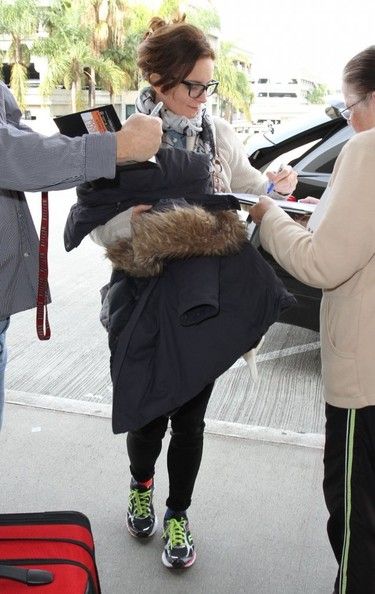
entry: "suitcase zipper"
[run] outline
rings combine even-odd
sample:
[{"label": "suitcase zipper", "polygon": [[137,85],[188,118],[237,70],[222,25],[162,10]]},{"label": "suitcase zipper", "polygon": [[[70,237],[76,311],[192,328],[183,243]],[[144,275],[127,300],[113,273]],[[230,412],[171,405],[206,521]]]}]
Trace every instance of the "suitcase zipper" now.
[{"label": "suitcase zipper", "polygon": [[57,523],[62,524],[76,524],[88,528],[91,532],[91,526],[87,517],[83,513],[72,511],[70,512],[48,512],[25,514],[0,514],[0,525],[14,525],[53,524]]},{"label": "suitcase zipper", "polygon": [[4,538],[0,536],[0,543],[3,542],[59,542],[71,544],[78,546],[82,548],[87,552],[88,552],[95,562],[94,550],[90,546],[83,542],[71,539],[63,538],[38,537],[34,538],[20,537],[19,538],[13,537],[6,537]]}]

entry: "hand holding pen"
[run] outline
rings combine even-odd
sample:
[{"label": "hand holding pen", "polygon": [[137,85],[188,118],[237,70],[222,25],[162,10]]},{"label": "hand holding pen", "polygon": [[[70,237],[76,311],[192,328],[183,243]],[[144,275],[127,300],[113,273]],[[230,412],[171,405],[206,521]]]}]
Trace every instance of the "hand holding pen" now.
[{"label": "hand holding pen", "polygon": [[[124,164],[130,161],[145,161],[151,158],[159,150],[162,138],[162,123],[160,117],[151,117],[145,114],[135,113],[128,118],[123,125],[120,131],[116,132],[116,160],[119,165]],[[157,109],[160,110],[161,106]]]},{"label": "hand holding pen", "polygon": [[297,174],[289,165],[285,165],[281,164],[277,172],[272,172],[270,171],[266,173],[269,180],[269,183],[266,190],[266,193],[269,194],[274,191],[283,196],[289,196],[294,190],[297,184]]},{"label": "hand holding pen", "polygon": [[278,169],[277,173],[271,172],[267,172],[266,174],[270,181],[267,187],[266,193],[268,194],[272,192],[274,190],[277,177],[270,178],[270,174],[272,174],[272,176],[279,176],[277,175],[284,171],[284,166],[285,165],[281,164]]}]

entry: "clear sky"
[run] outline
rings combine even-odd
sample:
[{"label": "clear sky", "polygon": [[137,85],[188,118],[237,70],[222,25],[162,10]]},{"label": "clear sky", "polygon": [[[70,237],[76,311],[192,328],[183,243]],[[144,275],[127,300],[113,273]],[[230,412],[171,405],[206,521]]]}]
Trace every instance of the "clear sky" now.
[{"label": "clear sky", "polygon": [[346,0],[339,2],[331,0],[211,0],[219,11],[224,37],[238,43],[243,47],[254,53],[254,69],[257,74],[286,73],[289,77],[294,74],[312,76],[320,82],[325,82],[339,89],[342,70],[346,62],[354,55],[366,47],[375,43],[375,0]]}]

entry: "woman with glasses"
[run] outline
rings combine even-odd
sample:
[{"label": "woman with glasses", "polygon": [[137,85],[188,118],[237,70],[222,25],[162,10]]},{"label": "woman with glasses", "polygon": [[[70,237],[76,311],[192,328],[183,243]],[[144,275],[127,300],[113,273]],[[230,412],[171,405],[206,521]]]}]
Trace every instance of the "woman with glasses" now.
[{"label": "woman with glasses", "polygon": [[[177,147],[210,154],[212,158],[212,170],[217,191],[227,191],[259,194],[266,192],[269,179],[250,165],[243,145],[237,134],[228,122],[218,117],[210,117],[205,107],[208,98],[217,91],[219,81],[214,80],[214,68],[215,54],[204,34],[197,28],[182,21],[167,25],[162,19],[155,17],[151,22],[149,30],[138,51],[138,64],[144,78],[149,84],[140,94],[136,102],[136,108],[140,113],[150,114],[156,103],[162,100],[163,106],[160,112],[164,133],[162,146]],[[294,191],[297,181],[297,177],[290,167],[285,167],[280,172],[268,174],[274,186],[272,197],[283,199]]]},{"label": "woman with glasses", "polygon": [[[214,79],[214,52],[202,31],[182,20],[169,25],[159,18],[154,18],[146,35],[138,50],[138,66],[149,85],[142,90],[136,102],[138,113],[150,114],[163,104],[159,112],[163,129],[162,147],[184,149],[210,155],[211,171],[216,191],[226,192],[230,191],[261,194],[267,191],[269,179],[250,165],[244,148],[236,133],[225,120],[208,115],[205,106],[208,97],[216,92],[219,82]],[[186,513],[191,501],[194,486],[201,462],[203,444],[204,416],[213,387],[213,382],[171,415],[171,435],[168,452],[169,494],[166,503],[167,508],[164,518],[164,549],[161,561],[168,567],[188,567],[194,563],[196,555]],[[150,537],[156,532],[157,523],[153,505],[153,496],[155,464],[161,450],[163,438],[167,429],[168,417],[161,416],[139,430],[127,432],[127,445],[130,462],[131,479],[127,523],[129,531],[134,537]],[[99,243],[107,245],[130,232],[130,218],[148,209],[148,205],[141,205],[122,213],[94,232],[93,237]],[[273,196],[278,199],[289,195],[296,187],[296,175],[289,166],[279,172],[269,174],[274,186]]]},{"label": "woman with glasses", "polygon": [[343,91],[346,107],[343,113],[357,134],[344,147],[336,162],[329,185],[325,209],[315,230],[310,233],[291,219],[267,197],[261,197],[260,202],[251,209],[251,216],[260,227],[260,237],[262,244],[284,268],[304,283],[324,289],[321,310],[321,337],[322,373],[326,404],[326,433],[323,489],[329,514],[328,536],[339,566],[334,594],[373,594],[375,590],[375,371],[373,351],[375,331],[375,219],[374,180],[375,130],[375,44],[354,56],[345,66],[343,74]]}]

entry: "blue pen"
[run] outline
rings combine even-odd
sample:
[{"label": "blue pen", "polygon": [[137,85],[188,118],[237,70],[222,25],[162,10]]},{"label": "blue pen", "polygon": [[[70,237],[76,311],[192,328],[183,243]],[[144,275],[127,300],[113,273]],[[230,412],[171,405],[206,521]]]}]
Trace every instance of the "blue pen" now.
[{"label": "blue pen", "polygon": [[[274,182],[270,182],[267,187],[266,193],[268,194],[272,192],[273,191],[275,187],[275,183]],[[278,169],[277,173],[279,173],[284,169],[284,165],[282,164],[281,164]]]},{"label": "blue pen", "polygon": [[269,194],[273,191],[275,186],[274,182],[270,182],[267,187],[266,193]]}]

